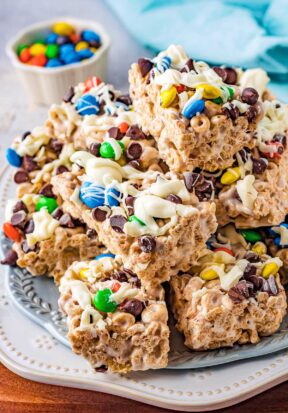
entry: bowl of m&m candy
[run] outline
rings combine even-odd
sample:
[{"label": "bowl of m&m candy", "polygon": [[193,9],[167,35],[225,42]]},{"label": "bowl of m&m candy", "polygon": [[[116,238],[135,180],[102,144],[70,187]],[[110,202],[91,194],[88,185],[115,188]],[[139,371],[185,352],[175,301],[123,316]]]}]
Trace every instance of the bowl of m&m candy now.
[{"label": "bowl of m&m candy", "polygon": [[29,100],[35,103],[50,104],[61,100],[64,93],[71,85],[76,84],[90,76],[98,76],[105,80],[106,76],[108,51],[110,44],[109,37],[101,25],[95,22],[71,18],[60,18],[56,20],[46,21],[30,26],[19,33],[7,44],[7,52],[28,94]]}]

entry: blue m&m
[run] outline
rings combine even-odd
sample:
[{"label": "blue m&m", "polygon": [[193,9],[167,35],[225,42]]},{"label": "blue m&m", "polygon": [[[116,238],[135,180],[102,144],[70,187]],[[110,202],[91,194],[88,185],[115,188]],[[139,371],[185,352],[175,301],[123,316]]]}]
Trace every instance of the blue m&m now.
[{"label": "blue m&m", "polygon": [[119,206],[120,202],[120,193],[116,188],[112,187],[107,187],[105,193],[106,197],[105,202],[106,205],[109,205],[109,207]]},{"label": "blue m&m", "polygon": [[89,43],[92,42],[100,43],[101,40],[99,35],[95,32],[91,30],[84,30],[81,35],[83,41],[85,41]]},{"label": "blue m&m", "polygon": [[95,115],[99,112],[100,108],[100,105],[96,97],[92,95],[88,94],[85,94],[81,97],[80,97],[76,104],[76,109],[78,113],[82,116],[89,115]]},{"label": "blue m&m", "polygon": [[99,260],[103,258],[113,258],[114,260],[115,256],[115,255],[111,253],[104,253],[102,254],[101,254],[95,257],[95,260]]},{"label": "blue m&m", "polygon": [[196,100],[192,101],[184,106],[182,113],[185,118],[190,119],[198,113],[204,112],[203,111],[205,107],[205,101],[202,99],[198,99],[200,100]]},{"label": "blue m&m", "polygon": [[14,149],[10,148],[9,147],[6,151],[6,158],[9,164],[15,167],[20,167],[22,163],[22,158],[18,155]]},{"label": "blue m&m", "polygon": [[97,184],[86,181],[82,185],[80,189],[80,193],[79,196],[81,201],[87,206],[92,209],[100,206],[104,206],[105,204],[105,187],[101,186]]}]

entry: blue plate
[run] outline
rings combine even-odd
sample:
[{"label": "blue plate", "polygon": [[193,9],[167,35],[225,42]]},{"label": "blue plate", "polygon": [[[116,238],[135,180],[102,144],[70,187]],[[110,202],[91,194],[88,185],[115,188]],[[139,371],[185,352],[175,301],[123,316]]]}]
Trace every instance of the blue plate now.
[{"label": "blue plate", "polygon": [[[52,279],[44,276],[38,277],[32,276],[28,271],[15,267],[6,267],[7,271],[5,271],[6,285],[10,297],[17,308],[36,323],[40,325],[48,331],[54,337],[64,345],[70,347],[67,337],[66,317],[59,311],[57,303],[59,296],[59,292]],[[170,316],[171,341],[170,345],[172,349],[169,356],[169,364],[168,368],[175,369],[192,369],[210,367],[236,361],[262,356],[283,350],[288,347],[288,314],[284,320],[279,331],[272,336],[262,338],[261,342],[256,345],[249,344],[243,345],[236,345],[231,348],[223,348],[218,350],[204,351],[199,352],[191,351],[184,345],[182,335],[177,332],[174,326],[174,320]],[[3,255],[11,247],[10,243],[2,234],[1,244]]]}]

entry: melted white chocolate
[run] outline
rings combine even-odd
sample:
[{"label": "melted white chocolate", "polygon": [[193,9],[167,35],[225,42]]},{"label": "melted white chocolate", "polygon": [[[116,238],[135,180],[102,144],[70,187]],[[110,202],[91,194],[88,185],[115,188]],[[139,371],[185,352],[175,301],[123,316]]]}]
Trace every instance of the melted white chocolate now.
[{"label": "melted white chocolate", "polygon": [[50,139],[45,128],[43,127],[37,127],[35,128],[34,128],[30,135],[29,135],[23,140],[15,141],[12,146],[15,150],[19,156],[23,157],[25,155],[34,156],[39,150],[43,145],[47,145],[49,143]]},{"label": "melted white chocolate", "polygon": [[58,221],[51,216],[48,212],[46,208],[42,208],[39,212],[33,212],[32,216],[34,223],[34,231],[27,235],[27,240],[28,246],[34,246],[38,241],[42,241],[50,238],[54,233],[57,227],[60,225]]}]

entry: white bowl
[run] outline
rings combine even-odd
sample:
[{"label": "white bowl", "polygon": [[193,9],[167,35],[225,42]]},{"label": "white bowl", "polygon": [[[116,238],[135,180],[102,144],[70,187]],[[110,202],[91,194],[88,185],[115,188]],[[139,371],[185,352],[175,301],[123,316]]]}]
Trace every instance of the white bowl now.
[{"label": "white bowl", "polygon": [[[94,22],[72,18],[60,18],[44,21],[30,26],[17,34],[6,46],[6,51],[11,61],[27,92],[30,101],[37,104],[41,103],[46,104],[58,103],[70,86],[73,86],[80,82],[85,80],[88,76],[99,76],[104,82],[106,79],[108,50],[110,46],[110,39],[100,24]],[[28,43],[34,40],[37,35],[49,30],[54,23],[60,21],[64,21],[71,24],[79,31],[86,29],[90,29],[98,33],[101,38],[101,46],[92,57],[84,61],[54,68],[39,67],[25,64],[19,61],[17,54],[17,47],[23,43]]]}]

